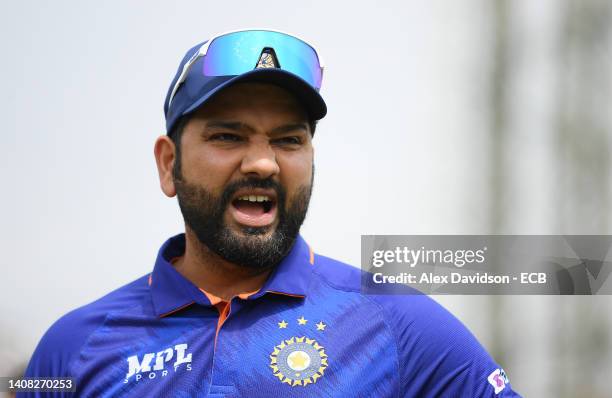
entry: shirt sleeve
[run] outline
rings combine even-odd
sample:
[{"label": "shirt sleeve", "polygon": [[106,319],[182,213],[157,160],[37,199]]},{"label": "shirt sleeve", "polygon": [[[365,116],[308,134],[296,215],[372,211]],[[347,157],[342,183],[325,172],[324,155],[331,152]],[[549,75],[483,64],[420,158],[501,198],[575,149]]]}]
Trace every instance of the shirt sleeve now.
[{"label": "shirt sleeve", "polygon": [[[74,311],[65,315],[53,324],[42,337],[33,354],[26,369],[24,377],[40,378],[59,377],[75,377],[71,372],[70,365],[74,358],[78,356],[79,350],[90,332],[92,325],[84,319],[80,311]],[[15,395],[19,398],[54,398],[75,397],[76,394],[69,392],[22,392]]]},{"label": "shirt sleeve", "polygon": [[401,397],[467,397],[502,398],[521,397],[512,388],[504,371],[491,357],[464,325],[440,305],[426,295],[407,295],[403,296],[387,296],[381,300],[388,313],[388,322],[397,340],[400,371]]}]

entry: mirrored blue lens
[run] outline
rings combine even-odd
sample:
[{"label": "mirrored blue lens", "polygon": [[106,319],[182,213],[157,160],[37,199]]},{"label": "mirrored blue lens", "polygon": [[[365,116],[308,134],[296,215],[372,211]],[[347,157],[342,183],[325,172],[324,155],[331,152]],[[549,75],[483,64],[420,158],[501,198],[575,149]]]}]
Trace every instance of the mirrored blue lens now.
[{"label": "mirrored blue lens", "polygon": [[272,48],[277,58],[280,68],[298,76],[317,89],[321,88],[322,72],[316,51],[308,44],[297,38],[283,33],[268,31],[243,31],[228,34],[214,39],[211,43],[204,58],[203,67],[203,73],[207,76],[217,76],[238,75],[255,69],[264,48]]}]

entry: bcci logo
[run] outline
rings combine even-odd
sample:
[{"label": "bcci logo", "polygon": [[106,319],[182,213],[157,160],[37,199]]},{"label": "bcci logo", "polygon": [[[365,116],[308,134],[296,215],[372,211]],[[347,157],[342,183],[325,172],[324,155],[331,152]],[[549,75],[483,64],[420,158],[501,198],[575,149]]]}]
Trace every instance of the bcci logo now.
[{"label": "bcci logo", "polygon": [[280,68],[279,62],[273,49],[271,48],[264,48],[261,53],[257,64],[255,68],[257,69],[266,68]]},{"label": "bcci logo", "polygon": [[274,374],[281,382],[286,383],[293,387],[296,386],[304,386],[316,382],[323,374],[328,365],[327,360],[328,359],[323,347],[314,340],[304,337],[294,337],[283,341],[275,347],[270,357],[270,366]]}]

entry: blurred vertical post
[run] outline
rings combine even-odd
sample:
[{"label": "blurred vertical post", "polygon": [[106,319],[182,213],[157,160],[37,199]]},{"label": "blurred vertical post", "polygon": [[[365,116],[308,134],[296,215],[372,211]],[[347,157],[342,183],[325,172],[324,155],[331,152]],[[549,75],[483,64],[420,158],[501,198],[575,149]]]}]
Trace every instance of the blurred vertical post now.
[{"label": "blurred vertical post", "polygon": [[[489,233],[496,234],[504,232],[505,188],[506,174],[504,158],[504,150],[507,132],[507,122],[506,95],[508,80],[507,72],[508,66],[508,43],[509,29],[508,4],[506,0],[494,1],[491,9],[492,15],[490,19],[493,23],[492,53],[493,57],[491,66],[490,81],[490,124],[491,130],[490,153],[490,222]],[[493,356],[498,363],[505,363],[505,348],[501,343],[503,339],[503,333],[502,304],[503,296],[495,295],[489,298],[490,318],[492,345],[490,349]]]},{"label": "blurred vertical post", "polygon": [[[558,91],[556,107],[557,139],[557,229],[565,234],[609,234],[610,166],[610,119],[612,67],[610,60],[610,34],[612,3],[607,0],[565,0],[562,16],[560,41],[558,47]],[[610,319],[609,297],[562,297],[556,310],[561,325],[565,325],[553,339],[559,356],[556,366],[556,373],[563,376],[559,378],[559,391],[566,397],[582,396],[597,397],[604,396],[604,380],[609,379],[610,363],[610,337],[607,333],[607,323]]]}]

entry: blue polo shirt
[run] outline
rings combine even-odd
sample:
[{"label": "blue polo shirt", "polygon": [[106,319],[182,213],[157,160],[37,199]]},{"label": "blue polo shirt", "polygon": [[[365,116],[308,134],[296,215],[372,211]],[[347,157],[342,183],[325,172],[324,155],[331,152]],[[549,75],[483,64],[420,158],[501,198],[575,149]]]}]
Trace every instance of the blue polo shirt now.
[{"label": "blue polo shirt", "polygon": [[35,351],[26,372],[27,377],[75,377],[77,393],[24,393],[17,396],[140,397],[516,397],[505,374],[466,328],[453,316],[426,295],[365,295],[360,292],[360,270],[312,252],[300,236],[289,254],[273,272],[259,291],[245,298],[234,297],[229,304],[224,322],[219,322],[219,310],[200,289],[176,271],[169,260],[184,254],[186,237],[182,234],[170,239],[161,247],[152,274],[144,276],[96,301],[71,312],[60,319],[47,331]]}]

